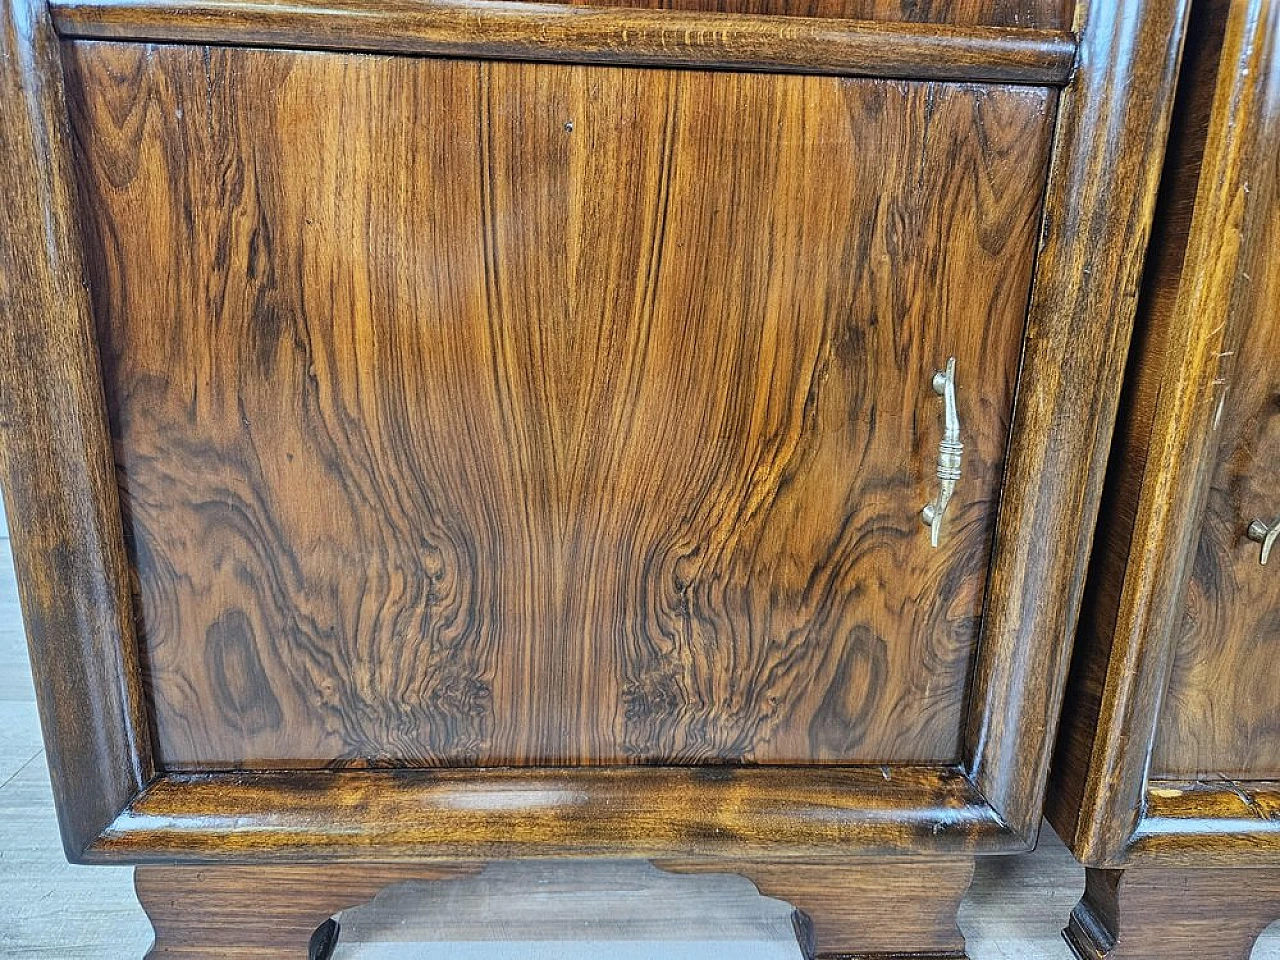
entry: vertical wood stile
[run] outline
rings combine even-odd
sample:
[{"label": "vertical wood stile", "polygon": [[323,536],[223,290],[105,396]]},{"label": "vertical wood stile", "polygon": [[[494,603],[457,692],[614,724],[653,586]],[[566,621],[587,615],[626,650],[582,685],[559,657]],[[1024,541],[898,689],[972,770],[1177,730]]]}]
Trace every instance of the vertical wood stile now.
[{"label": "vertical wood stile", "polygon": [[0,469],[27,632],[39,655],[31,658],[66,853],[76,859],[149,780],[152,770],[138,670],[120,514],[92,322],[84,285],[58,41],[41,0],[12,0],[0,8],[0,186],[5,214],[0,218]]},{"label": "vertical wood stile", "polygon": [[997,562],[991,574],[982,653],[975,675],[966,747],[975,784],[1013,829],[1030,839],[1036,833],[1090,549],[1156,196],[1189,3],[1146,0],[1097,1],[1081,4],[1076,23],[1081,38],[1076,76],[1062,96],[1005,481],[1006,496],[997,529]]}]

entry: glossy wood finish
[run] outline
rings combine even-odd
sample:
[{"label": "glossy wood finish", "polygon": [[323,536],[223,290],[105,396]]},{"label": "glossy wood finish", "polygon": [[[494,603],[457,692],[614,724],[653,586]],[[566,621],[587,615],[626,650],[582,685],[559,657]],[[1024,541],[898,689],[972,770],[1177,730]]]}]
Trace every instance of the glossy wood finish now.
[{"label": "glossy wood finish", "polygon": [[1065,933],[1068,942],[1081,960],[1248,960],[1256,939],[1280,912],[1280,870],[1240,869],[1157,870],[1139,868],[1123,870],[1088,869],[1086,891]]},{"label": "glossy wood finish", "polygon": [[449,880],[478,874],[481,864],[332,867],[316,864],[292,867],[139,867],[135,874],[135,889],[155,930],[156,939],[148,960],[195,960],[199,958],[238,960],[304,960],[313,931],[330,916],[369,900],[387,884],[416,880]]},{"label": "glossy wood finish", "polygon": [[[1124,641],[1122,625],[1132,609],[1140,618],[1170,609],[1165,594],[1175,586],[1168,578],[1136,577],[1157,602],[1143,608],[1135,604],[1145,591],[1129,589],[1126,610],[1121,606],[1127,569],[1137,573],[1160,565],[1162,552],[1130,553],[1130,545],[1163,530],[1178,538],[1192,521],[1193,511],[1156,499],[1155,527],[1138,526],[1138,506],[1148,454],[1167,459],[1186,439],[1166,438],[1168,446],[1149,451],[1156,399],[1163,394],[1167,404],[1179,395],[1178,371],[1162,391],[1164,338],[1176,313],[1215,92],[1227,9],[1225,0],[1215,6],[1197,4],[1193,7],[1154,231],[1160,242],[1154,244],[1144,283],[1123,403],[1125,412],[1116,429],[1098,532],[1085,598],[1048,803],[1048,817],[1078,855],[1088,859],[1104,848],[1109,856],[1122,855],[1142,813],[1150,739],[1131,737],[1130,726],[1154,727],[1156,706],[1166,680],[1168,646],[1143,642],[1147,636],[1160,636],[1141,627],[1132,631],[1133,642]],[[1216,227],[1203,228],[1198,243],[1217,244]],[[1193,423],[1185,413],[1164,420],[1166,428]],[[1184,355],[1188,311],[1181,312],[1184,344],[1173,356]],[[1184,386],[1200,388],[1202,378],[1188,378]],[[1182,498],[1194,492],[1184,484]]]},{"label": "glossy wood finish", "polygon": [[654,9],[691,10],[884,21],[903,23],[949,24],[960,26],[986,26],[1040,29],[1068,29],[1072,26],[1073,0],[932,0],[924,4],[916,0],[570,0],[576,4]]},{"label": "glossy wood finish", "polygon": [[612,767],[604,768],[445,770],[174,775],[158,778],[102,835],[89,860],[283,862],[293,860],[486,860],[512,857],[607,856],[649,859],[698,856],[737,860],[847,860],[851,854],[970,853],[1008,850],[1016,840],[961,774],[929,768],[668,768]]},{"label": "glossy wood finish", "polygon": [[[807,956],[873,958],[877,957],[964,958],[965,942],[956,920],[957,911],[973,876],[974,862],[970,857],[933,860],[915,858],[816,864],[753,862],[733,864],[730,870],[751,880],[763,895],[787,901],[801,912],[800,937]],[[676,873],[725,873],[726,864],[695,861],[656,861],[658,867]]]},{"label": "glossy wood finish", "polygon": [[923,4],[917,0],[570,0],[589,5],[660,9],[692,10],[841,18],[897,22],[1052,29],[1067,29],[1072,26],[1073,0],[932,0]]},{"label": "glossy wood finish", "polygon": [[1152,780],[1142,818],[1129,844],[1129,858],[1145,866],[1154,864],[1180,866],[1231,866],[1274,860],[1276,847],[1280,845],[1280,786],[1273,780],[1257,781],[1225,779],[1208,780]]},{"label": "glossy wood finish", "polygon": [[[123,497],[140,591],[139,613],[161,765],[168,770],[331,765],[957,761],[966,683],[978,630],[1044,175],[1052,95],[1040,90],[392,59],[76,43],[67,50],[81,178],[92,213],[87,244]],[[931,498],[943,408],[929,381],[950,355],[957,356],[967,455],[940,549],[932,549],[919,510]],[[423,103],[448,104],[427,157],[413,118]]]},{"label": "glossy wood finish", "polygon": [[1069,663],[1070,639],[1076,621],[1103,479],[1108,440],[1113,427],[1169,117],[1188,3],[1100,2],[1083,7],[1080,61],[1075,79],[1062,98],[1007,469],[996,543],[1009,545],[996,552],[985,613],[984,638],[997,638],[998,652],[977,660],[966,747],[974,783],[1016,831],[1033,838],[1039,825],[1050,754],[1029,746],[1053,735]]},{"label": "glossy wood finish", "polygon": [[[993,27],[1063,31],[1070,28],[1074,5],[1072,0],[929,0],[928,4],[914,0],[567,0],[571,6],[621,7],[631,9],[695,13],[748,14],[757,17],[802,17],[845,20],[868,20],[896,24],[916,23],[960,27]],[[69,31],[80,29],[72,23],[87,22],[98,16],[87,6],[55,0],[51,5],[56,19],[68,23]],[[122,24],[127,17],[119,0],[99,0],[99,6],[119,5],[123,13],[113,14],[113,22]],[[474,0],[474,6],[494,5],[491,0]],[[533,0],[537,3],[559,5],[562,0]],[[335,15],[343,8],[339,5],[326,5]],[[266,4],[252,4],[257,8],[265,8]],[[379,3],[381,9],[394,9]]]},{"label": "glossy wood finish", "polygon": [[13,0],[0,7],[0,185],[6,198],[0,224],[0,370],[0,471],[36,685],[66,850],[75,858],[152,775],[126,582],[127,572],[95,341],[84,287],[58,47],[42,3]]},{"label": "glossy wood finish", "polygon": [[1280,517],[1280,42],[1275,41],[1280,19],[1272,20],[1273,40],[1261,53],[1270,101],[1258,119],[1253,161],[1239,190],[1248,192],[1245,208],[1234,211],[1242,238],[1230,299],[1223,314],[1231,320],[1223,335],[1218,380],[1224,381],[1213,412],[1211,456],[1215,462],[1184,599],[1184,614],[1173,629],[1174,665],[1160,713],[1151,765],[1153,778],[1236,778],[1280,780],[1280,564],[1280,556],[1264,567],[1260,562],[1260,546],[1244,535],[1252,519],[1271,523]]},{"label": "glossy wood finish", "polygon": [[1068,77],[1076,48],[1069,35],[1060,32],[936,26],[669,10],[614,9],[543,3],[492,3],[487,0],[383,0],[375,6],[355,0],[293,0],[289,3],[236,0],[74,0],[54,6],[59,31],[67,37],[321,49],[566,62],[669,66],[938,79],[1061,83]]},{"label": "glossy wood finish", "polygon": [[1150,266],[1126,398],[1129,414],[1115,444],[1112,472],[1056,769],[1049,818],[1085,863],[1128,870],[1090,870],[1087,893],[1066,934],[1081,958],[1116,960],[1153,957],[1245,960],[1258,934],[1280,913],[1280,784],[1276,783],[1278,690],[1274,642],[1280,638],[1275,570],[1259,566],[1259,547],[1244,537],[1249,519],[1237,515],[1280,493],[1275,467],[1278,326],[1273,311],[1280,293],[1275,248],[1280,230],[1280,6],[1263,0],[1212,0],[1196,5],[1158,225],[1161,242]]},{"label": "glossy wood finish", "polygon": [[[1230,453],[1275,374],[1260,375],[1275,344],[1246,338],[1251,325],[1265,334],[1271,318],[1254,318],[1269,281],[1260,257],[1274,256],[1269,223],[1274,217],[1276,143],[1280,143],[1280,7],[1263,1],[1200,6],[1184,83],[1175,150],[1162,201],[1163,257],[1153,261],[1130,385],[1126,425],[1117,442],[1109,496],[1073,678],[1048,817],[1079,858],[1092,865],[1117,866],[1158,855],[1185,861],[1267,863],[1280,852],[1280,836],[1265,816],[1217,818],[1193,807],[1157,814],[1161,804],[1182,806],[1183,785],[1148,779],[1148,764],[1186,612],[1184,585],[1205,516],[1212,549],[1239,557],[1239,571],[1206,557],[1227,575],[1253,584],[1259,549],[1243,537],[1247,521],[1228,522],[1202,510],[1222,442]],[[1204,646],[1188,652],[1171,707],[1188,706],[1207,721],[1213,701],[1213,723],[1194,736],[1222,761],[1231,758],[1222,744],[1240,744],[1265,764],[1276,710],[1274,657],[1237,661],[1244,674],[1225,681],[1222,671],[1234,651],[1268,646],[1257,630],[1265,624],[1246,608],[1227,615],[1225,607],[1209,630],[1226,632],[1234,622],[1247,628],[1239,640],[1218,635],[1212,646],[1226,657],[1215,661]],[[1188,686],[1190,660],[1200,655],[1217,678],[1215,688]],[[1253,784],[1240,793],[1246,807],[1275,795],[1274,785]],[[1235,792],[1239,786],[1212,770],[1195,771],[1209,774],[1210,788]],[[1251,704],[1228,688],[1261,695]],[[1264,466],[1257,482],[1275,481]]]},{"label": "glossy wood finish", "polygon": [[[615,7],[638,9],[879,21],[901,24],[914,23],[968,27],[977,26],[1053,30],[1064,30],[1072,27],[1073,0],[931,0],[923,3],[918,0],[569,0],[574,6]],[[478,6],[486,0],[477,0]]]},{"label": "glossy wood finish", "polygon": [[[551,796],[497,790],[518,772],[470,772],[473,783],[458,789],[455,773],[430,771],[162,776],[144,789],[84,856],[105,861],[212,856],[263,860],[314,857],[444,856],[468,848],[535,856],[588,854],[776,860],[846,859],[857,854],[927,854],[924,860],[1017,848],[1034,838],[1041,777],[1052,738],[1063,654],[1075,598],[1077,526],[1093,510],[1093,431],[1106,432],[1110,411],[1089,409],[1122,351],[1129,311],[1125,281],[1142,255],[1147,178],[1129,176],[1160,138],[1168,90],[1166,66],[1180,40],[1180,6],[1131,0],[1079,18],[1089,52],[1082,71],[1068,80],[1070,111],[1060,119],[1054,153],[1059,157],[1042,238],[1046,249],[1015,421],[1010,429],[1017,455],[1001,509],[1024,519],[1048,505],[1035,523],[1003,522],[993,582],[1018,594],[983,622],[974,727],[955,766],[716,770],[588,769],[550,772]],[[59,364],[37,355],[29,376],[58,384],[66,373]],[[237,230],[258,233],[260,251],[279,233],[279,222],[267,217],[262,224],[238,223]],[[757,33],[736,36],[735,63],[751,65]],[[119,122],[171,123],[167,115],[130,114],[128,100],[121,102]],[[883,32],[886,63],[901,55],[903,30]],[[438,833],[422,823],[421,809],[442,800]],[[218,182],[233,190],[239,165],[228,154]],[[974,35],[943,32],[944,43],[925,44],[935,52]],[[920,459],[920,488],[931,490],[931,459]],[[36,657],[56,649],[45,634],[34,633]],[[1084,351],[1080,364],[1054,365],[1071,347]],[[824,68],[811,32],[798,44]],[[949,238],[933,254],[944,270],[952,252]],[[51,697],[75,698],[84,692],[71,682]],[[979,106],[990,94],[970,88],[960,91]],[[192,89],[208,104],[214,90],[208,81]],[[260,286],[274,290],[290,275],[278,272]],[[932,407],[924,422],[936,427],[937,400],[924,392]],[[1025,89],[1016,96],[1040,96],[1048,107],[1052,92]],[[84,585],[62,576],[60,587],[73,594]],[[1099,187],[1099,179],[1119,171],[1123,182]],[[998,246],[1008,240],[999,230],[981,241]],[[1018,36],[1061,46],[1061,36]],[[867,57],[840,70],[875,69]],[[48,669],[72,681],[76,671],[54,665]],[[116,582],[108,593],[114,603],[126,597]],[[1091,257],[1101,251],[1104,268],[1094,273]],[[23,414],[43,423],[39,408],[23,408]],[[127,74],[111,79],[128,89],[135,81]],[[27,224],[28,240],[39,242],[37,224]],[[413,132],[435,148],[425,125]],[[706,29],[726,28],[726,20],[712,18]],[[229,675],[249,673],[242,658]],[[941,52],[925,66],[956,58]],[[948,290],[947,309],[963,302]],[[428,112],[445,100],[416,104]],[[846,197],[825,205],[839,212]],[[1006,52],[1010,34],[995,38]],[[811,137],[812,149],[831,148]],[[709,54],[700,63],[722,66]],[[960,5],[932,4],[940,12]],[[851,27],[863,39],[875,34]]]}]

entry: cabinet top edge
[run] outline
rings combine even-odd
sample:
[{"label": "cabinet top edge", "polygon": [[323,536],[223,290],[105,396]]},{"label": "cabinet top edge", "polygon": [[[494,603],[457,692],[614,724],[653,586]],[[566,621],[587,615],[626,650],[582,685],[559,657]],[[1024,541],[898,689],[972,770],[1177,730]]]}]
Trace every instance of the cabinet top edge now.
[{"label": "cabinet top edge", "polygon": [[77,0],[53,0],[48,6],[57,32],[62,38],[307,49],[333,51],[853,76],[1058,86],[1071,79],[1078,45],[1074,34],[1057,30],[856,20],[757,14],[644,9],[500,0]]}]

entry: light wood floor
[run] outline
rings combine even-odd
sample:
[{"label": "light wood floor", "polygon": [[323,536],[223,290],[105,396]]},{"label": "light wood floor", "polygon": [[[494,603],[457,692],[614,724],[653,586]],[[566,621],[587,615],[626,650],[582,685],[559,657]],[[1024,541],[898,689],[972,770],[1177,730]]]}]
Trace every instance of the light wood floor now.
[{"label": "light wood floor", "polygon": [[[768,944],[778,916],[777,904],[758,898],[746,884],[726,877],[662,878],[642,864],[595,864],[572,865],[501,865],[472,880],[440,886],[445,903],[402,897],[390,907],[432,942],[389,951],[343,949],[346,956],[465,960],[576,958],[590,955],[654,960],[785,957],[787,948]],[[69,960],[137,960],[150,944],[150,927],[132,895],[130,868],[74,867],[62,860],[3,519],[0,513],[0,780],[0,896],[6,916],[0,921],[0,957]],[[1083,873],[1046,826],[1039,851],[1022,857],[980,859],[976,878],[960,915],[973,960],[1069,960],[1070,954],[1058,933],[1083,887]],[[1280,960],[1280,926],[1275,924],[1255,949],[1252,960]],[[361,915],[344,919],[353,935],[376,924],[376,910],[389,910],[386,899]],[[574,930],[571,942],[553,943],[566,930]],[[758,940],[752,950],[744,950],[746,935]]]}]

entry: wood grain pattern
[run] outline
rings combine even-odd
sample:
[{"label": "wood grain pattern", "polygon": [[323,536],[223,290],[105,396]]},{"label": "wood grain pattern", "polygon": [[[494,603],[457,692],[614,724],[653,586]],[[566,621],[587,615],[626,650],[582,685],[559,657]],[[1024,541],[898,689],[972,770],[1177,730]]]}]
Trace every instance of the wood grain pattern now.
[{"label": "wood grain pattern", "polygon": [[[1260,546],[1244,536],[1251,519],[1272,523],[1280,517],[1280,42],[1264,48],[1273,102],[1256,120],[1253,160],[1234,200],[1245,209],[1238,214],[1241,249],[1229,301],[1217,315],[1230,321],[1222,343],[1218,380],[1225,381],[1214,410],[1216,461],[1186,593],[1184,617],[1174,631],[1174,665],[1161,710],[1151,765],[1153,777],[1238,777],[1280,780],[1280,566],[1259,564]],[[1275,17],[1271,37],[1280,35],[1280,15]]]},{"label": "wood grain pattern", "polygon": [[989,26],[1037,29],[1067,29],[1072,25],[1073,0],[891,0],[568,0],[575,4],[598,6],[616,6],[645,9],[687,10],[882,21],[900,23],[944,24],[962,26]]},{"label": "wood grain pattern", "polygon": [[1072,26],[1073,0],[930,0],[924,3],[917,0],[570,0],[570,2],[602,6],[621,6],[650,9],[691,10],[884,21],[889,22],[1008,27],[1035,29],[1068,29]]},{"label": "wood grain pattern", "polygon": [[[676,762],[952,762],[978,623],[1020,341],[1053,96],[1044,90],[471,63],[76,43],[66,51],[89,224],[91,272],[160,753],[166,769],[324,765]],[[959,358],[966,469],[941,550],[932,550],[918,511],[931,498],[942,411],[929,379],[951,353]]]},{"label": "wood grain pattern", "polygon": [[475,0],[303,0],[285,2],[230,0],[72,0],[54,6],[54,15],[61,35],[79,38],[342,50],[579,63],[598,63],[938,79],[1062,83],[1069,77],[1076,51],[1072,36],[1061,31],[914,24],[672,10],[654,10]]},{"label": "wood grain pattern", "polygon": [[1086,960],[1247,960],[1259,935],[1280,913],[1280,870],[1219,869],[1184,870],[1137,868],[1124,871],[1088,869],[1085,896],[1076,908],[1064,936],[1079,958]]},{"label": "wood grain pattern", "polygon": [[308,943],[317,926],[336,913],[372,899],[385,885],[416,880],[428,881],[456,879],[480,873],[481,864],[419,865],[252,867],[139,867],[135,873],[135,889],[155,931],[155,943],[147,955],[148,960],[223,958],[250,960],[300,960],[307,955]]},{"label": "wood grain pattern", "polygon": [[965,748],[975,785],[1031,844],[1040,825],[1045,786],[1105,470],[1156,194],[1188,3],[1100,0],[1082,5],[1080,62],[1074,81],[1063,93],[1032,297],[1005,481],[1010,494],[1002,503],[984,625],[983,654],[977,661]]},{"label": "wood grain pattern", "polygon": [[[1145,667],[1158,646],[1115,644],[1127,568],[1141,566],[1144,558],[1128,553],[1135,534],[1157,398],[1161,388],[1164,335],[1174,315],[1196,207],[1197,190],[1212,111],[1229,0],[1192,5],[1152,236],[1156,238],[1143,280],[1119,419],[1115,432],[1079,626],[1046,814],[1060,836],[1074,837],[1073,850],[1082,857],[1089,844],[1123,852],[1143,801],[1149,745],[1135,742],[1127,724],[1155,724],[1156,706],[1166,679],[1162,671]],[[1186,509],[1166,509],[1161,517],[1190,521]],[[1112,783],[1109,773],[1122,765],[1126,771]],[[1100,727],[1105,703],[1112,719]]]},{"label": "wood grain pattern", "polygon": [[1211,780],[1153,780],[1146,795],[1144,814],[1130,842],[1127,855],[1140,866],[1161,865],[1208,867],[1237,867],[1273,866],[1280,846],[1280,786],[1273,780],[1241,780],[1218,778]]},{"label": "wood grain pattern", "polygon": [[790,860],[843,862],[853,855],[964,855],[1012,850],[1020,842],[959,771],[910,767],[717,768],[619,767],[600,768],[441,770],[313,771],[236,774],[172,774],[160,777],[100,837],[86,859],[90,862],[188,861],[281,862],[316,860],[489,860],[518,857],[711,858],[718,860]]},{"label": "wood grain pattern", "polygon": [[0,7],[0,187],[4,194],[0,233],[0,474],[54,790],[65,849],[74,858],[151,777],[152,771],[127,584],[127,571],[92,321],[84,289],[59,50],[43,3],[15,0]]},{"label": "wood grain pattern", "polygon": [[753,862],[728,864],[711,861],[656,861],[659,868],[678,873],[720,873],[728,870],[752,880],[762,895],[786,901],[801,911],[806,956],[845,957],[957,958],[963,960],[966,942],[955,917],[974,875],[973,858],[954,857],[944,860],[879,858],[874,861],[846,860],[843,864]]},{"label": "wood grain pattern", "polygon": [[[1092,847],[1122,855],[1142,810],[1150,743],[1134,741],[1133,726],[1153,727],[1168,668],[1152,661],[1166,656],[1166,645],[1124,642],[1125,622],[1135,610],[1148,617],[1169,604],[1140,602],[1152,589],[1126,589],[1126,574],[1163,561],[1163,550],[1130,553],[1131,544],[1156,541],[1152,519],[1176,537],[1194,526],[1191,508],[1167,502],[1138,527],[1147,459],[1190,465],[1194,458],[1170,459],[1184,439],[1165,437],[1153,448],[1157,398],[1174,401],[1181,387],[1203,390],[1203,380],[1162,366],[1186,356],[1187,319],[1197,314],[1177,308],[1216,90],[1229,0],[1192,5],[1153,232],[1153,243],[1143,282],[1122,401],[1123,415],[1117,424],[1080,622],[1046,815],[1079,857]],[[1196,419],[1184,413],[1163,419],[1166,429],[1205,423],[1203,404]],[[1176,317],[1180,316],[1183,344],[1171,351],[1164,346]],[[1196,237],[1201,249],[1218,249],[1216,229],[1207,227]],[[1136,638],[1151,635],[1147,629],[1138,629]],[[1161,590],[1175,589],[1165,577]],[[1191,354],[1204,357],[1204,346]]]},{"label": "wood grain pattern", "polygon": [[[1280,32],[1280,8],[1264,1],[1198,7],[1179,114],[1178,147],[1173,154],[1162,201],[1161,244],[1144,295],[1144,317],[1131,372],[1126,424],[1115,455],[1108,514],[1104,516],[1090,594],[1091,612],[1081,633],[1049,817],[1079,858],[1094,866],[1126,864],[1146,803],[1148,764],[1185,609],[1184,589],[1221,432],[1238,429],[1218,412],[1239,387],[1251,392],[1256,385],[1235,381],[1231,344],[1243,315],[1233,307],[1239,282],[1251,273],[1248,233],[1255,199],[1271,193],[1260,177],[1274,153],[1280,70],[1275,41]],[[1245,729],[1265,731],[1274,708],[1274,684],[1258,706],[1241,705],[1227,687],[1273,681],[1274,667],[1265,662],[1259,676],[1241,676],[1211,692],[1214,700],[1241,710]],[[1204,819],[1201,846],[1206,856],[1223,840]],[[1251,844],[1277,850],[1272,832],[1262,828]],[[1241,529],[1237,549],[1257,563],[1256,547],[1247,552]],[[1228,730],[1236,723],[1226,714],[1213,721]]]},{"label": "wood grain pattern", "polygon": [[[871,0],[567,0],[569,5],[654,10],[858,20],[904,24],[912,23],[969,27],[997,27],[1021,29],[1064,30],[1072,26],[1074,0]],[[55,0],[50,5],[56,22],[71,27],[95,8],[78,0]],[[97,10],[112,7],[123,11],[133,5],[137,0],[98,0]],[[260,0],[236,0],[237,6],[246,11],[270,6]],[[396,10],[395,4],[381,0],[364,5],[366,9]],[[557,5],[565,0],[534,0]],[[479,8],[492,0],[476,0]],[[406,4],[399,9],[413,9]]]}]

